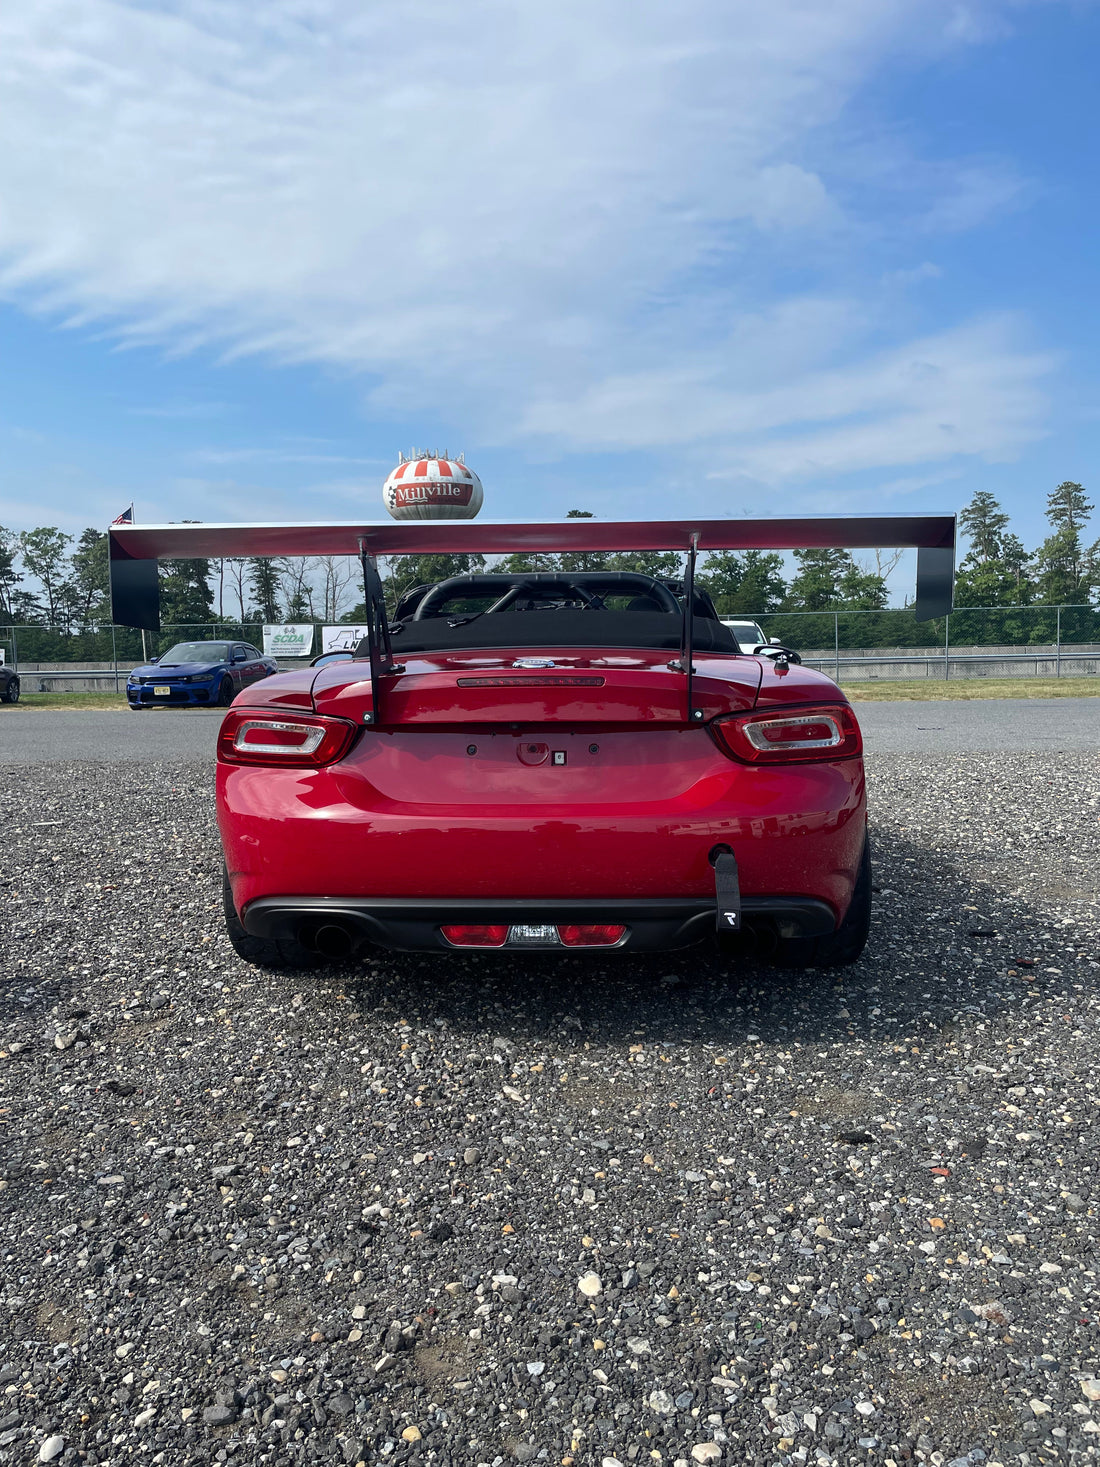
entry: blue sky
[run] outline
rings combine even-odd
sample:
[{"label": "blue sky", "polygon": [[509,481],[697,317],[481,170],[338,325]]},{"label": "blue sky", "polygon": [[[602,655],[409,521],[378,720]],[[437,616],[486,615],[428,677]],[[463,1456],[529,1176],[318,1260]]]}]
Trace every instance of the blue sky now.
[{"label": "blue sky", "polygon": [[1044,493],[1064,477],[1090,483],[1097,444],[1095,89],[1100,23],[1096,5],[1049,0],[926,1],[563,0],[549,8],[499,0],[270,0],[264,7],[197,0],[13,0],[0,20],[0,525],[103,525],[134,499],[139,519],[381,518],[380,485],[398,450],[420,443],[464,451],[486,484],[486,517],[553,518],[576,506],[609,516],[954,509],[980,487],[998,494],[1028,544],[1041,537]]}]

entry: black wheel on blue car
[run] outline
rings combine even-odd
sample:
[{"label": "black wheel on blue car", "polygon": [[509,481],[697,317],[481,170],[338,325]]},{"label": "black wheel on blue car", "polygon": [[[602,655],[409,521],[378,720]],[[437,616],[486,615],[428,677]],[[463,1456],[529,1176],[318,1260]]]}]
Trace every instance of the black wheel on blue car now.
[{"label": "black wheel on blue car", "polygon": [[228,707],[232,701],[234,694],[233,684],[230,676],[223,676],[218,689],[217,698],[217,705],[221,707]]},{"label": "black wheel on blue car", "polygon": [[849,907],[839,927],[833,933],[818,937],[779,939],[771,961],[777,966],[787,968],[836,967],[846,966],[856,962],[862,953],[869,934],[872,902],[872,884],[870,842],[868,837],[865,842],[858,875]]},{"label": "black wheel on blue car", "polygon": [[251,964],[266,968],[309,968],[318,966],[323,960],[320,954],[291,939],[268,939],[255,936],[247,932],[235,908],[228,876],[223,867],[223,901],[226,931],[231,944],[238,956]]},{"label": "black wheel on blue car", "polygon": [[18,703],[20,695],[20,681],[18,677],[12,677],[8,681],[2,693],[0,693],[0,701],[10,704]]}]

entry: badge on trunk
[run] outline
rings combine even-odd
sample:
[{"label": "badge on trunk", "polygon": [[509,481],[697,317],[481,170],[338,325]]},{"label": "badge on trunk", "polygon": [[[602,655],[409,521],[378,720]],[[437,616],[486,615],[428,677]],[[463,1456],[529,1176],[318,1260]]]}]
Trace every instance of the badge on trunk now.
[{"label": "badge on trunk", "polygon": [[547,761],[550,751],[547,743],[522,741],[517,745],[517,755],[521,763],[530,766],[537,766]]}]

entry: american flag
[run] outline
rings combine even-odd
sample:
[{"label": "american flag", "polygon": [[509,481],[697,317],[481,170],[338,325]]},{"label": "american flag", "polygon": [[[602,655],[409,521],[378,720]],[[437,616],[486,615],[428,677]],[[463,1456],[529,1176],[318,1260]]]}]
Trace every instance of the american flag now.
[{"label": "american flag", "polygon": [[134,507],[132,503],[132,505],[110,523],[113,525],[134,524]]}]

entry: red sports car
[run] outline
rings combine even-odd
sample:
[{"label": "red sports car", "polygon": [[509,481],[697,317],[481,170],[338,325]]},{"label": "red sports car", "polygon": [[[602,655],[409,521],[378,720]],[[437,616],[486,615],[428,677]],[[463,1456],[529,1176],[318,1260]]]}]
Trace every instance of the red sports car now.
[{"label": "red sports car", "polygon": [[395,669],[372,686],[370,653],[266,680],[238,696],[218,739],[218,813],[226,861],[225,911],[230,935],[240,955],[264,964],[346,957],[371,944],[402,950],[553,948],[670,949],[709,939],[754,947],[785,965],[844,964],[858,959],[868,933],[871,882],[860,727],[840,688],[781,649],[746,656],[704,595],[694,592],[689,709],[682,585],[630,572],[469,575],[422,589],[388,629]]},{"label": "red sports car", "polygon": [[[112,595],[116,621],[157,626],[157,556],[361,553],[368,633],[354,655],[269,678],[241,692],[225,717],[218,740],[218,815],[225,856],[225,916],[234,948],[250,961],[277,966],[346,958],[372,946],[409,951],[550,949],[652,951],[711,941],[791,966],[848,964],[859,958],[870,926],[871,886],[861,734],[841,688],[778,645],[748,655],[693,583],[697,550],[792,546],[917,546],[917,617],[939,616],[950,608],[955,528],[952,516],[615,524],[577,520],[555,526],[471,524],[180,526],[122,527],[111,530]],[[466,575],[416,589],[388,616],[376,554],[541,551],[673,550],[686,551],[683,581],[604,570]]]}]

